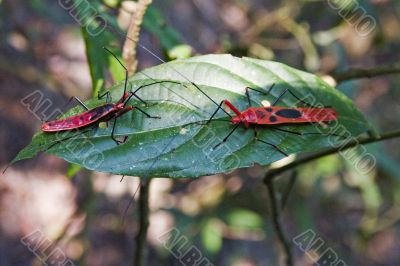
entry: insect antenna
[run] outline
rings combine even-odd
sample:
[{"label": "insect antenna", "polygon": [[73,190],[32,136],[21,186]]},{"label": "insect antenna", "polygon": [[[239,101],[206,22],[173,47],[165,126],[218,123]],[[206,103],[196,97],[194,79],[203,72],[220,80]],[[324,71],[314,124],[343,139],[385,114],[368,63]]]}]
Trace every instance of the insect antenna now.
[{"label": "insect antenna", "polygon": [[[124,93],[122,97],[122,100],[125,97],[127,89],[128,78],[128,74],[129,74],[128,70],[125,66],[118,58],[115,54],[106,47],[103,47],[104,51],[105,50],[113,56],[124,69],[125,71],[125,76],[124,89]],[[146,102],[134,93],[132,93],[137,99],[146,105]]]},{"label": "insect antenna", "polygon": [[[111,31],[115,33],[120,36],[133,42],[142,49],[144,50],[162,63],[166,63],[167,62],[160,57],[154,52],[139,42],[134,40],[119,30],[106,23],[106,27]],[[171,69],[180,76],[186,80],[190,83],[218,107],[218,103],[214,100],[207,94],[197,85],[188,78],[183,74],[177,70],[172,66],[170,66]],[[228,112],[223,109],[224,113],[231,117],[232,117]],[[189,88],[183,83],[181,84],[187,88]]]}]

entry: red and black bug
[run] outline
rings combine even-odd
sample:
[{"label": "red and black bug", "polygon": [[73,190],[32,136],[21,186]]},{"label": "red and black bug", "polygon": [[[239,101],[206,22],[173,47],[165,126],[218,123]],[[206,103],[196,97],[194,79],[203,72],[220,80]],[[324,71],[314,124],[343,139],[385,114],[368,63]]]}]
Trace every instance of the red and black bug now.
[{"label": "red and black bug", "polygon": [[[126,139],[123,141],[117,140],[114,135],[117,123],[117,118],[134,109],[139,111],[149,118],[161,118],[157,116],[152,116],[137,106],[126,105],[133,96],[146,104],[136,93],[143,88],[167,81],[156,81],[149,84],[143,85],[136,89],[135,91],[127,92],[128,72],[126,68],[116,56],[111,51],[106,48],[103,48],[107,51],[112,54],[115,58],[125,70],[125,76],[124,91],[122,96],[117,103],[108,103],[110,96],[109,91],[102,95],[97,96],[99,99],[107,95],[107,103],[97,107],[90,109],[81,101],[78,98],[74,97],[87,111],[84,112],[77,115],[61,119],[51,121],[43,123],[41,127],[42,131],[47,132],[53,132],[66,131],[85,127],[114,119],[111,137],[117,144],[123,143]],[[177,83],[172,81],[170,82]]]},{"label": "red and black bug", "polygon": [[[250,89],[263,94],[269,94],[274,86],[274,83],[267,92],[247,87],[245,91],[248,101],[248,108],[243,111],[239,111],[230,101],[225,99],[220,103],[215,111],[208,120],[206,124],[210,123],[219,110],[222,110],[227,113],[221,106],[225,105],[237,115],[233,116],[229,114],[231,123],[235,125],[231,131],[221,142],[214,146],[214,149],[228,140],[228,139],[242,123],[246,128],[253,127],[255,135],[254,139],[273,147],[285,156],[289,156],[276,145],[260,139],[257,136],[256,126],[267,126],[272,129],[298,135],[316,134],[320,135],[323,133],[316,132],[304,133],[291,131],[272,126],[274,125],[287,124],[320,123],[333,121],[338,119],[337,112],[332,108],[317,108],[302,100],[293,93],[289,89],[285,89],[269,107],[255,107],[251,106],[251,101],[249,91]],[[289,93],[300,102],[309,107],[289,107],[275,106],[286,93]]]}]

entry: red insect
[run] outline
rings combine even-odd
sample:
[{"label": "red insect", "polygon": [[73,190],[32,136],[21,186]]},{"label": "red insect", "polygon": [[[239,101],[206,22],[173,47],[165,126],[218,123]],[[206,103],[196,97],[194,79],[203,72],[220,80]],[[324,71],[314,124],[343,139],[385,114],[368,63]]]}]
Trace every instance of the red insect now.
[{"label": "red insect", "polygon": [[250,107],[244,111],[241,112],[232,105],[228,100],[224,100],[224,104],[228,106],[237,116],[231,118],[232,125],[233,124],[243,123],[248,128],[250,124],[259,125],[268,125],[292,123],[302,123],[323,122],[327,122],[337,120],[337,114],[335,110],[331,108],[291,108],[274,106],[268,107]]},{"label": "red insect", "polygon": [[[249,93],[249,89],[256,91],[260,93],[267,94],[271,91],[274,85],[274,83],[267,92],[262,91],[247,87],[246,90],[246,95],[248,99],[249,107],[245,110],[241,112],[228,100],[223,100],[207,122],[208,124],[219,110],[225,105],[234,112],[237,116],[230,116],[230,122],[236,125],[228,135],[218,144],[214,148],[214,149],[226,141],[238,127],[243,123],[247,129],[251,126],[257,126],[265,125],[270,127],[270,128],[298,135],[313,134],[322,134],[317,132],[313,133],[300,133],[274,127],[270,125],[285,124],[319,123],[337,120],[337,112],[332,108],[327,108],[305,107],[295,108],[276,106],[275,105],[283,96],[287,92],[305,105],[312,106],[302,100],[289,90],[287,89],[281,93],[275,101],[268,107],[252,107]],[[286,156],[289,156],[276,145],[257,138],[256,128],[254,127],[255,139],[273,147]]]},{"label": "red insect", "polygon": [[[101,122],[109,121],[114,118],[114,122],[111,137],[117,144],[123,143],[126,139],[126,138],[122,141],[117,140],[114,136],[116,126],[117,118],[130,111],[135,109],[143,113],[149,118],[159,118],[161,117],[152,116],[138,107],[132,106],[126,106],[130,99],[134,96],[144,103],[146,104],[141,98],[136,95],[136,92],[145,87],[166,81],[158,81],[141,86],[133,92],[127,92],[128,70],[112,52],[106,48],[103,48],[107,51],[112,54],[125,70],[125,76],[124,93],[118,102],[114,103],[107,103],[97,107],[90,109],[85,105],[78,98],[74,97],[87,111],[83,113],[73,116],[43,123],[41,127],[42,131],[47,132],[55,132],[72,130],[92,125]],[[98,97],[99,99],[106,95],[108,100],[110,96],[109,92],[106,93]]]}]

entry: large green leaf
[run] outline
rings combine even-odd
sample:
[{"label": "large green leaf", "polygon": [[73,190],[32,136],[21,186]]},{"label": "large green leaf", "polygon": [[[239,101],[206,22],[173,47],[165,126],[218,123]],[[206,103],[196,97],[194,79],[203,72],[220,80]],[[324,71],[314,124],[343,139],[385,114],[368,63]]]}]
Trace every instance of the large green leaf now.
[{"label": "large green leaf", "polygon": [[[357,136],[370,128],[368,124],[349,99],[314,75],[297,70],[280,63],[246,58],[238,58],[228,55],[206,55],[183,60],[178,60],[147,69],[137,74],[129,80],[133,90],[143,84],[149,84],[155,80],[178,81],[178,83],[167,82],[150,86],[139,92],[139,96],[150,103],[146,108],[136,100],[132,99],[131,104],[140,106],[152,115],[158,115],[162,119],[149,119],[139,112],[134,110],[126,114],[118,120],[117,136],[128,136],[128,140],[122,145],[118,145],[110,138],[111,126],[103,128],[88,127],[80,132],[48,133],[39,133],[34,136],[32,143],[18,154],[15,161],[31,157],[41,150],[90,169],[117,174],[134,175],[145,177],[196,177],[229,171],[238,168],[251,166],[255,164],[267,165],[285,156],[272,147],[253,139],[253,130],[241,127],[230,137],[226,143],[213,150],[214,146],[220,142],[231,130],[234,126],[225,121],[228,117],[220,110],[217,117],[220,121],[214,121],[207,125],[191,122],[202,121],[208,118],[216,108],[215,104],[198,91],[188,80],[195,82],[211,97],[217,102],[227,98],[242,111],[247,108],[247,100],[244,93],[246,86],[267,90],[274,82],[275,86],[268,96],[252,91],[252,106],[260,106],[261,102],[272,101],[287,87],[298,96],[307,100],[307,96],[313,96],[321,104],[335,108],[339,115],[339,120],[324,128],[320,124],[284,125],[278,128],[298,132],[329,132],[332,128],[339,129],[336,134],[342,134],[346,131],[353,136]],[[320,135],[307,135],[301,136],[264,127],[258,127],[259,138],[275,144],[289,154],[319,150],[334,145],[339,145],[343,139],[339,137]],[[282,106],[296,106],[296,99],[288,94],[278,103]],[[113,100],[116,101],[122,94],[122,83],[111,88]],[[69,111],[65,116],[82,112],[81,108],[77,107]],[[91,100],[87,104],[92,107],[102,104],[97,100]]]}]

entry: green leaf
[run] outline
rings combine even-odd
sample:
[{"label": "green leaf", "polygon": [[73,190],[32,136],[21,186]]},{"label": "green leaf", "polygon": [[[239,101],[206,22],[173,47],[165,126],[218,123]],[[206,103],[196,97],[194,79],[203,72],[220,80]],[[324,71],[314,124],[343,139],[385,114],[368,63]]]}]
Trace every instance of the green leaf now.
[{"label": "green leaf", "polygon": [[220,220],[216,219],[208,219],[204,224],[201,231],[201,239],[203,244],[207,251],[214,254],[216,253],[221,249],[222,245],[223,238],[222,225],[221,227],[222,222]]},{"label": "green leaf", "polygon": [[[251,92],[252,106],[260,106],[261,102],[272,102],[287,88],[306,101],[313,97],[324,106],[332,106],[338,113],[339,119],[325,128],[319,124],[281,125],[280,129],[298,132],[328,132],[334,129],[336,134],[356,136],[371,128],[349,99],[314,75],[297,70],[280,63],[246,58],[239,58],[228,55],[207,55],[167,63],[147,69],[130,78],[129,83],[133,90],[144,84],[152,83],[156,80],[180,82],[178,83],[166,82],[146,87],[137,94],[149,103],[148,108],[133,98],[129,104],[139,106],[152,115],[161,117],[161,119],[149,119],[136,110],[127,113],[118,119],[116,132],[118,136],[128,136],[127,142],[119,146],[110,138],[112,126],[105,128],[88,127],[78,132],[48,133],[39,133],[34,136],[32,143],[18,154],[14,161],[32,157],[39,151],[45,151],[92,170],[117,174],[147,177],[196,177],[229,171],[237,168],[248,167],[256,164],[267,165],[285,157],[274,148],[255,140],[253,130],[241,126],[224,144],[213,150],[214,146],[219,143],[232,130],[233,125],[225,121],[229,118],[222,111],[218,112],[216,119],[207,125],[192,122],[207,120],[216,109],[216,105],[196,89],[188,80],[197,83],[216,103],[228,98],[239,110],[247,109],[246,86],[266,90],[275,84],[274,88],[269,95]],[[265,127],[258,127],[258,137],[276,145],[289,154],[316,151],[335,145],[339,145],[343,139],[339,137],[322,135],[307,135],[301,136]],[[110,88],[114,103],[121,97],[123,90],[122,82]],[[279,102],[279,106],[296,106],[296,99],[287,93]],[[76,107],[68,112],[65,116],[83,112],[82,108]],[[92,100],[87,103],[90,107],[99,106],[104,101]]]},{"label": "green leaf", "polygon": [[158,37],[160,41],[161,45],[168,53],[177,46],[182,44],[182,38],[180,34],[172,27],[168,26],[162,14],[158,9],[153,6],[149,6],[146,12],[143,20],[143,24],[144,28],[152,33]]},{"label": "green leaf", "polygon": [[99,91],[103,89],[105,85],[105,81],[106,71],[109,71],[113,78],[113,80],[120,81],[125,79],[125,74],[124,69],[114,57],[109,53],[102,48],[106,47],[110,50],[122,61],[122,58],[120,50],[113,47],[112,43],[113,37],[110,33],[104,32],[98,36],[93,36],[87,32],[85,28],[82,28],[81,30],[83,38],[85,42],[87,60],[88,60],[90,72],[92,83],[92,95],[97,97]]},{"label": "green leaf", "polygon": [[263,228],[263,220],[261,216],[255,212],[250,210],[242,209],[234,209],[229,212],[226,218],[229,226],[237,230],[259,230]]},{"label": "green leaf", "polygon": [[69,164],[67,171],[66,177],[70,178],[77,174],[82,168],[80,165],[74,164]]}]

